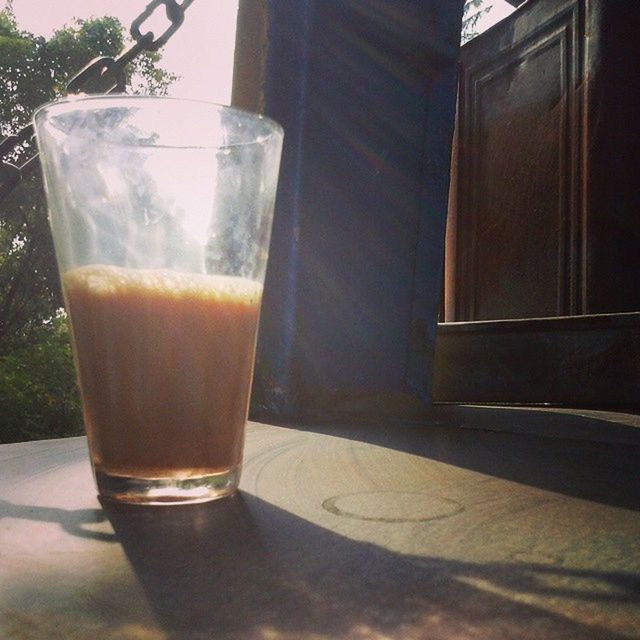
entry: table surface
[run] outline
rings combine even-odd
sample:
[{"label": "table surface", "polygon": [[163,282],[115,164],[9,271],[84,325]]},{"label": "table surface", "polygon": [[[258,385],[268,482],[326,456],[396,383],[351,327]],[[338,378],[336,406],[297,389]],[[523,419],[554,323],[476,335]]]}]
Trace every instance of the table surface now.
[{"label": "table surface", "polygon": [[85,640],[238,638],[272,640],[342,638],[353,639],[595,639],[640,638],[640,421],[634,415],[442,406],[421,424],[320,425],[291,428],[250,423],[240,492],[232,498],[186,507],[147,507],[100,504],[95,495],[84,437],[0,446],[0,638]]}]

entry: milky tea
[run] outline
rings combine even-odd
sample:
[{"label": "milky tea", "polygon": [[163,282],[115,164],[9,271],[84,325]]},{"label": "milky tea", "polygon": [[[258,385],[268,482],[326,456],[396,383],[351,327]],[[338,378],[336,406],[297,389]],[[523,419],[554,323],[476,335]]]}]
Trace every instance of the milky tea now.
[{"label": "milky tea", "polygon": [[237,466],[241,460],[254,356],[256,334],[262,288],[260,284],[239,278],[129,269],[105,266],[85,266],[64,273],[63,285],[69,312],[86,428],[96,473],[136,477],[194,477],[226,472]]}]

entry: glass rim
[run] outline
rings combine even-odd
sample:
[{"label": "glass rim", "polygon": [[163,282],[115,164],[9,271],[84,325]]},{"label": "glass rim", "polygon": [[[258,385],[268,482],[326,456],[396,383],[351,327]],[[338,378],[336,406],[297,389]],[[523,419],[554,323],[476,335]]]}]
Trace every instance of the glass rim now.
[{"label": "glass rim", "polygon": [[42,119],[48,120],[48,115],[70,113],[75,110],[82,111],[84,105],[95,103],[97,111],[100,107],[101,102],[106,109],[109,102],[121,102],[123,106],[137,102],[149,102],[185,104],[197,105],[209,108],[214,112],[228,112],[233,113],[249,122],[262,124],[266,131],[263,135],[257,135],[252,139],[240,142],[221,144],[194,144],[174,145],[170,144],[148,145],[140,145],[154,148],[195,149],[220,149],[246,146],[266,143],[271,138],[276,137],[283,138],[284,130],[278,122],[264,115],[235,107],[198,99],[169,96],[112,94],[83,94],[67,96],[42,104],[35,109],[32,116],[32,122],[37,135],[38,126],[36,121]]}]

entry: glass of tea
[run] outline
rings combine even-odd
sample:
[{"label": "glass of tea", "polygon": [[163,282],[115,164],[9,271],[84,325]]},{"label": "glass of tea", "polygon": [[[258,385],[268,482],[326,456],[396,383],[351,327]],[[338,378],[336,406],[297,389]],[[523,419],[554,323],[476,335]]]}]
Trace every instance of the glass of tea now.
[{"label": "glass of tea", "polygon": [[137,96],[98,96],[57,101],[39,109],[34,116],[53,238],[68,315],[89,450],[99,494],[109,499],[148,504],[170,504],[206,501],[234,493],[239,481],[255,351],[256,337],[267,258],[283,135],[280,125],[264,117],[225,107],[197,101]]}]

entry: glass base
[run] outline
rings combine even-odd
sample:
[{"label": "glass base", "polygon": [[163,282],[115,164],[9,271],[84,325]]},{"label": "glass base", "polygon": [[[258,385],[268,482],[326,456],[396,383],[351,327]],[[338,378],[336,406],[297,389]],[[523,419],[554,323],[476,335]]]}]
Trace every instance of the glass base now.
[{"label": "glass base", "polygon": [[233,494],[238,486],[240,474],[240,466],[227,471],[215,474],[183,478],[144,478],[114,475],[95,469],[95,477],[99,495],[103,498],[120,502],[150,505],[171,505],[201,503],[224,497]]}]

